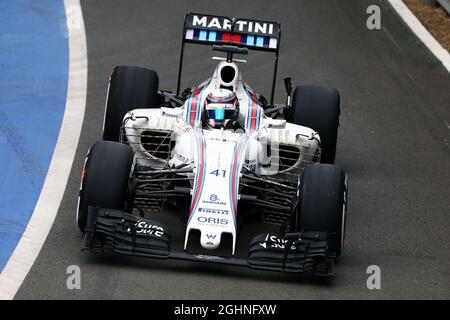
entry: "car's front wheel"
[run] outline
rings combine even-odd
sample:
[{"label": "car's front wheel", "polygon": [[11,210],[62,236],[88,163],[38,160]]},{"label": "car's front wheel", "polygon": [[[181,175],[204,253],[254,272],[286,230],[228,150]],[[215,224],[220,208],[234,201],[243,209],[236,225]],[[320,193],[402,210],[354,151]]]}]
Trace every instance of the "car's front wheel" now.
[{"label": "car's front wheel", "polygon": [[347,195],[347,186],[346,175],[343,169],[335,165],[327,164],[310,164],[305,167],[301,177],[299,189],[299,203],[296,210],[293,223],[295,227],[296,231],[308,231],[327,232],[328,252],[333,256],[338,257],[341,253],[344,245]]},{"label": "car's front wheel", "polygon": [[125,210],[125,207],[128,196],[128,183],[132,171],[134,160],[134,154],[130,146],[116,142],[104,141],[99,141],[92,146],[88,152],[85,162],[81,177],[81,182],[78,201],[77,222],[79,229],[84,232],[86,227],[88,211],[88,206],[121,210]]}]

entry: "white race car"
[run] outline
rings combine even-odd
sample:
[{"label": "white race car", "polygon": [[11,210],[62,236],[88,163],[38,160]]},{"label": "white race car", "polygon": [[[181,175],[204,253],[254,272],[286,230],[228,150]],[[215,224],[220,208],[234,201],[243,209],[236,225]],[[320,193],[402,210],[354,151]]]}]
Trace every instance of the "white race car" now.
[{"label": "white race car", "polygon": [[[290,78],[284,79],[288,98],[285,104],[273,105],[280,34],[280,23],[230,18],[188,13],[185,18],[177,93],[159,90],[157,73],[144,68],[121,66],[114,68],[108,88],[102,140],[92,146],[87,155],[82,175],[77,214],[78,227],[85,233],[83,249],[98,252],[108,249],[118,253],[157,258],[169,258],[224,263],[262,269],[292,272],[309,272],[316,275],[331,275],[333,260],[342,253],[345,231],[345,215],[347,204],[347,181],[345,172],[334,164],[340,109],[339,92],[334,89],[315,86],[297,86],[293,91]],[[217,51],[226,53],[226,57],[213,57],[218,63],[212,76],[195,88],[188,88],[178,96],[185,43],[209,44]],[[233,58],[237,54],[247,54],[249,49],[276,53],[271,102],[254,92],[242,77],[238,64],[246,61]],[[160,212],[170,203],[180,208],[185,237],[181,250],[174,250],[169,229],[151,217],[153,212]],[[254,235],[244,257],[238,257],[236,248],[240,224],[262,222],[268,228]],[[250,217],[245,223],[241,217]]]}]

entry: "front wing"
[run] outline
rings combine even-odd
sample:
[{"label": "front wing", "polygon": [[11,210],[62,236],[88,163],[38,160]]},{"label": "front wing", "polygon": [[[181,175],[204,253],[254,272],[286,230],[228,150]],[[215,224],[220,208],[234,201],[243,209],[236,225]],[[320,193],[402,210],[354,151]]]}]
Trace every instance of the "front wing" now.
[{"label": "front wing", "polygon": [[242,266],[259,269],[296,273],[307,273],[319,276],[332,276],[332,257],[327,254],[327,248],[326,233],[317,232],[289,233],[281,235],[273,233],[266,233],[258,235],[250,242],[247,258],[231,258],[211,255],[197,254],[190,254],[186,252],[176,252],[171,250],[171,242],[170,235],[166,227],[157,221],[143,218],[118,210],[89,207],[86,231],[82,249],[97,252],[110,251],[121,254],[151,258],[187,260]]}]

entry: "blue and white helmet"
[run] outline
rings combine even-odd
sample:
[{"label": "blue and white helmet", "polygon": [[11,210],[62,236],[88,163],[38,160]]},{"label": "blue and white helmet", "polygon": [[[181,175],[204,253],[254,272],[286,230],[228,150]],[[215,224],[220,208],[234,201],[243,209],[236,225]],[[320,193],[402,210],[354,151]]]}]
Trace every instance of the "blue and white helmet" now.
[{"label": "blue and white helmet", "polygon": [[235,93],[227,89],[216,89],[208,95],[205,102],[204,113],[204,122],[209,126],[215,128],[226,128],[230,121],[232,122],[238,118],[239,112],[239,105],[237,97]]}]

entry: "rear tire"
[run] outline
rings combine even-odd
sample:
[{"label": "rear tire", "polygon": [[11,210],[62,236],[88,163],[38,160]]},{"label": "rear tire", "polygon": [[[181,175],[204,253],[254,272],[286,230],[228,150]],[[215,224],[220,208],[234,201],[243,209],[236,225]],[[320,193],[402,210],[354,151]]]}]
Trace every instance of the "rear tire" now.
[{"label": "rear tire", "polygon": [[157,73],[151,70],[139,67],[122,66],[115,67],[111,76],[108,89],[103,129],[103,140],[114,141],[119,141],[120,137],[120,128],[122,124],[123,118],[128,111],[141,108],[150,108],[159,107],[161,99],[158,94],[159,79]]},{"label": "rear tire", "polygon": [[336,151],[337,138],[340,112],[340,97],[339,93],[336,89],[317,86],[306,85],[296,87],[292,96],[292,112],[287,114],[287,120],[296,124],[308,127],[318,132],[321,140],[321,150],[322,148],[321,159],[321,163],[334,163]]},{"label": "rear tire", "polygon": [[99,141],[94,144],[88,152],[83,170],[78,202],[77,219],[77,223],[80,230],[84,232],[86,227],[88,211],[89,206],[121,210],[124,210],[128,195],[128,183],[134,161],[134,154],[130,146],[116,142],[104,141]]},{"label": "rear tire", "polygon": [[306,166],[302,174],[299,193],[300,199],[296,212],[296,220],[294,224],[296,227],[296,231],[315,231],[327,233],[328,249],[329,253],[334,254],[337,258],[341,253],[343,248],[345,232],[345,218],[347,190],[346,175],[344,171],[338,166],[327,164],[311,164]]}]

